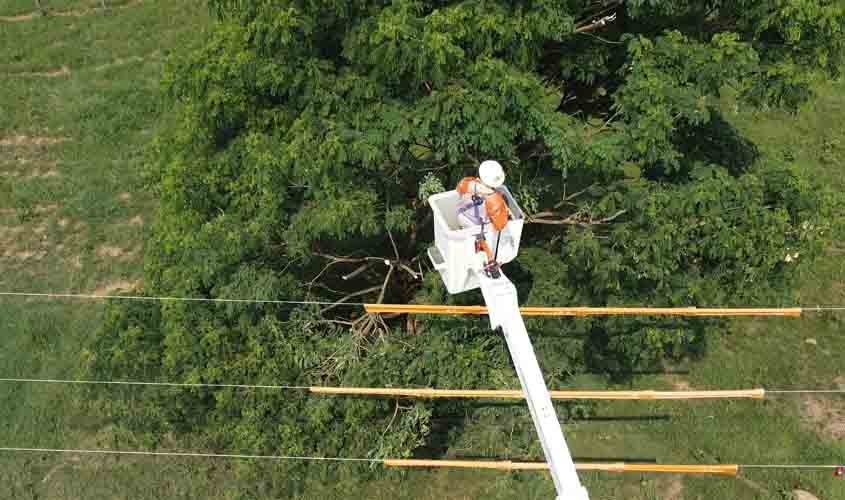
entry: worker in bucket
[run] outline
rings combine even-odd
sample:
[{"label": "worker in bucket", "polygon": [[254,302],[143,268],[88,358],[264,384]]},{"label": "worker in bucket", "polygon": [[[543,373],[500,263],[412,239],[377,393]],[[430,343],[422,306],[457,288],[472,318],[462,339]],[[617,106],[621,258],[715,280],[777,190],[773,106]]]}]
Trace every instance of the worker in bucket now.
[{"label": "worker in bucket", "polygon": [[489,160],[481,163],[478,177],[465,177],[458,184],[456,191],[462,196],[457,208],[457,217],[461,228],[478,228],[475,244],[475,251],[481,267],[489,277],[496,279],[500,276],[499,266],[496,260],[498,247],[494,253],[486,241],[485,232],[491,224],[497,233],[497,247],[502,230],[506,227],[509,217],[509,210],[504,196],[497,189],[503,185],[505,176],[502,166],[496,161]]}]

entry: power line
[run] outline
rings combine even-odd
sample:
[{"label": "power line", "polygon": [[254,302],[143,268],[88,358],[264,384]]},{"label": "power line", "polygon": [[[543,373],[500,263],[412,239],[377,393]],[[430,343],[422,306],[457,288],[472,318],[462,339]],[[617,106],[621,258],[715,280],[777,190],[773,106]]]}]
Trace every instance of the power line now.
[{"label": "power line", "polygon": [[0,447],[0,451],[7,452],[63,453],[115,455],[156,456],[207,458],[246,459],[269,460],[315,461],[358,462],[380,463],[384,461],[380,459],[331,457],[301,456],[269,455],[233,454],[198,453],[194,452],[165,452],[110,450],[80,449],[23,448],[16,447]]},{"label": "power line", "polygon": [[[237,298],[216,298],[194,297],[163,296],[113,295],[62,293],[48,292],[44,293],[30,292],[0,292],[0,296],[17,297],[37,297],[55,299],[123,300],[152,301],[208,302],[213,303],[277,304],[282,305],[313,305],[336,306],[352,306],[361,307],[368,306],[372,308],[409,307],[404,304],[374,304],[361,302],[303,300],[249,299]],[[805,306],[791,309],[799,309],[804,312],[845,311],[845,306]],[[646,307],[638,309],[646,310],[650,309],[667,310],[671,308],[655,308]],[[430,305],[416,305],[420,307],[433,307]],[[460,309],[459,305],[447,307]],[[677,309],[694,309],[682,307]],[[768,308],[772,309],[785,309],[783,308]]]},{"label": "power line", "polygon": [[230,388],[253,389],[294,390],[310,390],[309,386],[278,385],[236,384],[200,383],[182,383],[160,382],[130,381],[77,380],[47,379],[11,378],[0,378],[0,382],[23,383],[73,384],[76,385],[116,385],[139,386],[155,386],[178,387],[201,388]]},{"label": "power line", "polygon": [[845,390],[841,389],[835,389],[831,390],[766,390],[767,393],[793,394],[814,394],[812,393],[821,394],[845,394]]},{"label": "power line", "polygon": [[838,469],[844,466],[842,465],[812,464],[751,464],[749,465],[739,465],[743,468],[758,468],[781,469]]},{"label": "power line", "polygon": [[806,312],[814,312],[837,311],[845,311],[845,306],[815,306],[811,307],[807,307],[802,309]]},{"label": "power line", "polygon": [[283,300],[265,299],[214,298],[192,297],[160,296],[103,295],[89,294],[51,293],[17,292],[0,292],[0,296],[27,297],[37,297],[55,299],[86,299],[101,300],[105,299],[116,300],[162,301],[230,303],[274,304],[285,305],[322,305],[345,306],[364,306],[364,303],[329,301]]},{"label": "power line", "polygon": [[[140,456],[161,457],[209,458],[259,460],[358,463],[377,463],[392,467],[440,467],[509,470],[546,470],[548,465],[543,462],[512,462],[508,460],[498,461],[391,459],[310,456],[219,453],[134,451],[126,450],[93,449],[30,448],[25,447],[0,447],[0,452],[21,453],[45,453]],[[610,463],[592,463],[588,462],[575,464],[579,469],[586,470],[618,472],[661,472],[699,474],[734,475],[741,468],[769,469],[792,469],[811,470],[840,469],[843,465],[827,464],[704,464],[689,465],[647,464],[618,462]]]},{"label": "power line", "polygon": [[[414,388],[341,387],[259,384],[207,383],[186,383],[143,381],[13,378],[0,378],[0,382],[15,383],[34,383],[80,385],[150,386],[196,388],[224,388],[308,391],[313,394],[421,398],[494,398],[517,399],[522,397],[522,390],[477,390]],[[624,399],[628,400],[715,399],[740,398],[761,399],[767,394],[845,394],[845,389],[793,389],[787,390],[749,389],[748,390],[656,391],[651,390],[633,391],[580,391],[574,390],[549,391],[554,399]]]}]

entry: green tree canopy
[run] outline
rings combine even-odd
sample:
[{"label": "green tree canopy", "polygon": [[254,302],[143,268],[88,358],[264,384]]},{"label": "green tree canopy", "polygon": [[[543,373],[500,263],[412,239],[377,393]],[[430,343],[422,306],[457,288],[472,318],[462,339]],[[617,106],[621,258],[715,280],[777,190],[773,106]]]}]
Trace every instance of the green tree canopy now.
[{"label": "green tree canopy", "polygon": [[[244,298],[446,303],[479,303],[479,294],[449,297],[423,256],[434,235],[425,196],[474,173],[481,159],[496,159],[506,167],[509,185],[532,219],[525,232],[520,259],[505,270],[519,286],[522,301],[534,305],[719,305],[769,303],[788,298],[793,277],[823,246],[830,199],[793,164],[765,157],[720,114],[719,99],[730,95],[741,107],[796,107],[811,97],[815,83],[838,76],[845,47],[845,12],[831,0],[646,1],[542,0],[379,1],[208,0],[216,19],[199,49],[173,54],[162,81],[172,118],[153,144],[149,180],[161,203],[147,248],[145,289],[150,294]],[[482,320],[363,317],[356,308],[188,303],[127,307],[111,310],[88,360],[91,371],[181,381],[463,387],[517,387],[502,341],[490,333]],[[139,424],[158,430],[197,430],[213,444],[260,452],[407,455],[430,442],[431,418],[469,409],[454,403],[420,403],[398,407],[393,402],[238,394],[230,389],[151,395]],[[593,319],[575,322],[529,321],[539,355],[554,386],[587,369],[619,375],[701,348],[716,322]],[[526,433],[526,453],[539,450]]]}]

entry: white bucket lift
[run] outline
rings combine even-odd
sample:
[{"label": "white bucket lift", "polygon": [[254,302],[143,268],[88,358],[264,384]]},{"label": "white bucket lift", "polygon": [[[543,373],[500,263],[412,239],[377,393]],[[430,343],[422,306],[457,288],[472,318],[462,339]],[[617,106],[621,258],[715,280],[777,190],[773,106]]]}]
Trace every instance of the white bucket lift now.
[{"label": "white bucket lift", "polygon": [[[450,294],[456,294],[480,287],[479,275],[474,271],[475,257],[475,240],[479,232],[477,228],[461,229],[457,217],[457,207],[461,197],[456,190],[431,195],[428,200],[433,212],[435,235],[435,246],[429,248],[428,255],[433,265],[441,275]],[[518,252],[524,221],[524,214],[507,188],[503,186],[499,189],[507,203],[511,217],[502,233],[496,261],[503,264],[513,261]],[[499,234],[492,225],[486,225],[485,230],[485,239],[494,251]]]},{"label": "white bucket lift", "polygon": [[[480,287],[488,310],[492,328],[503,333],[529,407],[557,493],[557,500],[589,500],[587,491],[580,482],[547,388],[519,309],[516,288],[503,273],[495,280],[478,268],[475,245],[479,227],[460,229],[457,218],[457,206],[460,199],[459,193],[454,190],[433,195],[427,198],[434,214],[435,246],[428,249],[431,262],[440,274],[451,295]],[[503,264],[511,261],[517,256],[524,220],[524,214],[506,187],[502,186],[497,190],[503,194],[511,216],[502,232],[496,261]],[[485,239],[494,250],[499,236],[491,225],[485,228]]]}]

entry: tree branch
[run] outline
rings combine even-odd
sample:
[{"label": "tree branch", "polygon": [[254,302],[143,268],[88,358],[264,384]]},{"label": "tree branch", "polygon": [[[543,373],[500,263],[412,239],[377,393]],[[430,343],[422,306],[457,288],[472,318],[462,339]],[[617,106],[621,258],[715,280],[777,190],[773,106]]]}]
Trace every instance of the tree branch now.
[{"label": "tree branch", "polygon": [[391,244],[393,248],[396,259],[398,261],[400,260],[400,256],[394,239],[392,235],[392,232],[388,229],[387,231]]},{"label": "tree branch", "polygon": [[587,24],[576,27],[575,32],[578,33],[585,33],[590,32],[603,27],[612,22],[616,20],[617,16],[615,12],[614,14],[605,16],[589,24]]},{"label": "tree branch", "polygon": [[[578,213],[569,216],[564,218],[558,218],[562,216],[557,213],[549,211],[540,212],[529,217],[527,222],[532,223],[551,225],[573,225],[583,227],[606,224],[611,222],[627,212],[627,210],[621,210],[612,215],[601,219],[585,218],[579,217]],[[553,219],[549,217],[555,217]]]},{"label": "tree branch", "polygon": [[385,278],[383,282],[377,302],[379,305],[383,301],[387,286],[394,269],[394,265],[391,265]]},{"label": "tree branch", "polygon": [[382,290],[382,286],[375,286],[349,294],[325,308],[321,310],[321,314],[326,312],[342,304],[355,297],[375,292]]},{"label": "tree branch", "polygon": [[559,208],[571,200],[579,196],[587,191],[595,185],[594,183],[579,191],[569,195],[565,196],[561,201],[556,204],[554,208]]},{"label": "tree branch", "polygon": [[348,274],[341,277],[343,280],[347,280],[351,279],[367,270],[370,266],[372,264],[368,263],[364,263],[352,272]]},{"label": "tree branch", "polygon": [[334,261],[340,263],[360,263],[368,261],[382,261],[387,260],[382,258],[374,257],[366,256],[368,257],[361,257],[335,256],[329,254],[325,254],[318,252],[313,252],[313,256],[314,255]]}]

